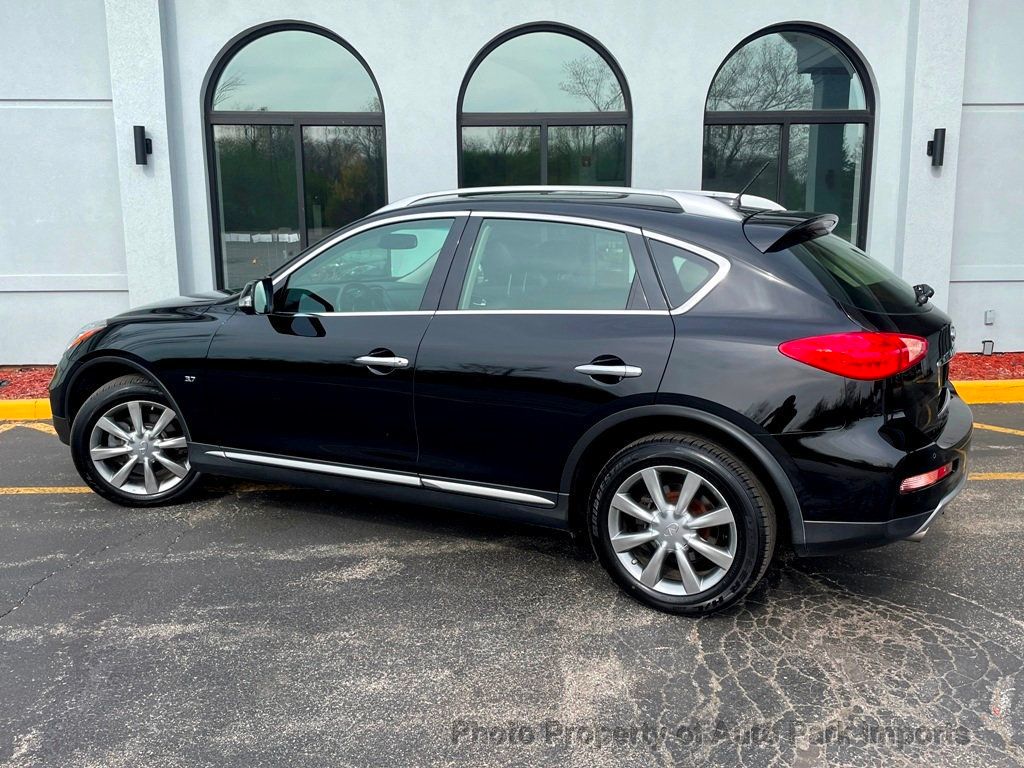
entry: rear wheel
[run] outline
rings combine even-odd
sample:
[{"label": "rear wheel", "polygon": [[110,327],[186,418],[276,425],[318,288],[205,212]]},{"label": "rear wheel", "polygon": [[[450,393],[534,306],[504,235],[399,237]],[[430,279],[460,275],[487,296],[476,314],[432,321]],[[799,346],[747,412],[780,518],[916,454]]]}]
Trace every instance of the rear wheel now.
[{"label": "rear wheel", "polygon": [[184,423],[160,389],[142,376],[123,376],[98,388],[85,402],[74,419],[70,440],[73,459],[80,475],[91,488],[107,499],[126,506],[151,506],[177,501],[185,496],[200,476],[188,462],[188,441]]},{"label": "rear wheel", "polygon": [[722,609],[742,597],[759,582],[772,558],[775,541],[775,517],[768,493],[749,469],[722,447],[698,437],[675,433],[663,433],[636,441],[615,455],[600,473],[591,499],[588,527],[594,549],[606,569],[623,590],[650,606],[673,613],[699,615]]}]

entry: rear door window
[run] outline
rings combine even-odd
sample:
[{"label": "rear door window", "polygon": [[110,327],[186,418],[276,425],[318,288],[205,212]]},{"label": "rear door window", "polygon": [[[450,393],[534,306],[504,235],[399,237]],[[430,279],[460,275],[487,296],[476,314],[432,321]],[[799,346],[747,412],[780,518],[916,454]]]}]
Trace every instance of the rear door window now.
[{"label": "rear door window", "polygon": [[617,230],[540,220],[488,219],[483,221],[472,251],[459,303],[459,310],[621,310],[647,307],[639,282],[627,235]]},{"label": "rear door window", "polygon": [[903,314],[925,312],[931,307],[918,305],[914,288],[882,264],[848,242],[835,235],[828,235],[791,247],[790,251],[813,275],[838,303],[866,311],[891,314]]}]

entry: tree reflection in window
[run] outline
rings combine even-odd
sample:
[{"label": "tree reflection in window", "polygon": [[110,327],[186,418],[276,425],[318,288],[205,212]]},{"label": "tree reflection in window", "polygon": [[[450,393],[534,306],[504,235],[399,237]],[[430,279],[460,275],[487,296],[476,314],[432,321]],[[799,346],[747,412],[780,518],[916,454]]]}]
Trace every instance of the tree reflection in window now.
[{"label": "tree reflection in window", "polygon": [[803,27],[784,26],[760,32],[740,45],[721,66],[709,89],[705,119],[703,186],[707,189],[738,192],[767,160],[769,166],[748,191],[776,200],[791,209],[836,213],[840,220],[836,233],[863,246],[867,205],[867,174],[873,123],[873,107],[856,57],[841,41],[824,32]]}]

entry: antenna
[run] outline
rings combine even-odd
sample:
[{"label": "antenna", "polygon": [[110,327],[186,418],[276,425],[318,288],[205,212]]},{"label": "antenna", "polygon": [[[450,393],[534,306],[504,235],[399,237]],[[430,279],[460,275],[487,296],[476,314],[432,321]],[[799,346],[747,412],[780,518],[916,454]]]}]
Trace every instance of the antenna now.
[{"label": "antenna", "polygon": [[732,207],[739,210],[741,206],[741,197],[753,184],[765,169],[769,166],[771,161],[766,161],[747,183],[737,194],[733,202]]}]

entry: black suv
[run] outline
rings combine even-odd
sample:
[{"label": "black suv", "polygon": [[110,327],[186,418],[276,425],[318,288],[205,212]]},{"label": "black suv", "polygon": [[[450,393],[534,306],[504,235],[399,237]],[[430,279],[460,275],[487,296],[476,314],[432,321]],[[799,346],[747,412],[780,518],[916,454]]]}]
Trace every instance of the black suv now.
[{"label": "black suv", "polygon": [[973,416],[947,380],[953,337],[949,317],[929,303],[927,286],[912,287],[832,232],[835,216],[743,207],[735,199],[692,193],[545,187],[455,191],[401,201],[339,231],[240,292],[180,299],[128,312],[83,330],[68,347],[50,386],[54,425],[86,483],[105,498],[134,507],[181,500],[202,472],[371,493],[570,529],[585,535],[617,584],[649,605],[675,613],[702,614],[728,605],[755,586],[779,547],[804,556],[921,537],[965,482]]}]

